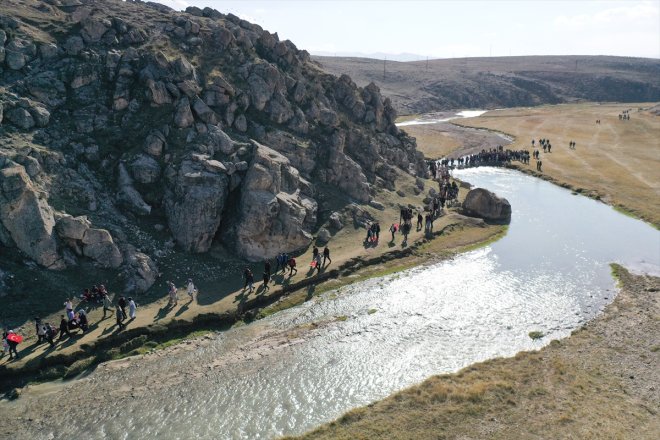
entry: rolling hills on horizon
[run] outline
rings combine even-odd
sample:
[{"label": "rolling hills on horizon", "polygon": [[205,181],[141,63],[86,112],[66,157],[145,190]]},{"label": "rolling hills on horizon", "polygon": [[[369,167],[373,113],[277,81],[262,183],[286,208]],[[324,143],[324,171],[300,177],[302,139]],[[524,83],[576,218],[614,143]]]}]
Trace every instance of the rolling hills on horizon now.
[{"label": "rolling hills on horizon", "polygon": [[311,56],[327,71],[336,75],[347,74],[361,87],[373,81],[379,86],[383,94],[390,97],[399,114],[412,114],[440,110],[467,108],[493,108],[553,104],[580,101],[648,102],[660,100],[660,59],[607,56],[576,56],[525,56],[439,59],[426,61],[398,62],[364,58]]}]

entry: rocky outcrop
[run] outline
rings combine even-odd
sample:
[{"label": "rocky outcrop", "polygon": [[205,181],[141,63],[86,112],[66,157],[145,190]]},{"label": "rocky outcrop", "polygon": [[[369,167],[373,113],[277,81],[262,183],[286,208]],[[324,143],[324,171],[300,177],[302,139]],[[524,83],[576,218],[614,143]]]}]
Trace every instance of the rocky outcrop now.
[{"label": "rocky outcrop", "polygon": [[168,224],[176,241],[183,250],[198,253],[208,251],[222,219],[223,210],[228,193],[229,181],[228,177],[224,172],[210,171],[200,163],[185,159],[181,164],[178,170],[170,169],[171,179],[171,186],[166,195],[165,202]]},{"label": "rocky outcrop", "polygon": [[[318,233],[317,200],[327,199],[325,192],[339,193],[343,203],[369,203],[379,188],[393,189],[400,172],[422,177],[427,170],[414,142],[394,126],[395,112],[375,84],[360,88],[347,75],[338,78],[321,71],[305,51],[252,23],[208,8],[177,12],[150,2],[126,2],[118,0],[51,1],[47,5],[38,0],[3,0],[0,23],[0,157],[10,158],[0,168],[10,169],[22,163],[26,180],[13,210],[27,210],[24,199],[30,202],[40,229],[24,239],[13,216],[2,222],[0,241],[20,249],[46,267],[92,263],[100,267],[121,269],[129,291],[141,291],[152,285],[158,272],[150,256],[161,258],[165,242],[178,244],[177,251],[199,253],[208,251],[214,241],[248,260],[257,260],[304,249]],[[43,194],[49,194],[54,210],[49,207]],[[342,227],[341,221],[331,227],[333,232]]]},{"label": "rocky outcrop", "polygon": [[[58,252],[56,240],[53,231],[55,223],[52,210],[48,204],[44,195],[37,192],[23,166],[17,164],[0,170],[0,221],[5,232],[0,237],[5,236],[3,245],[10,246],[14,245],[24,253],[42,266],[51,269],[63,269],[65,264]],[[9,237],[12,242],[7,242]]]},{"label": "rocky outcrop", "polygon": [[126,263],[122,274],[125,279],[125,286],[124,290],[126,294],[142,293],[147,291],[155,282],[159,274],[157,266],[149,256],[136,250],[133,246],[128,245],[124,253],[124,258]]},{"label": "rocky outcrop", "polygon": [[482,188],[476,188],[469,191],[462,205],[464,214],[469,216],[481,218],[490,223],[498,223],[503,224],[510,223],[511,217],[511,205],[506,199],[498,197],[494,193]]},{"label": "rocky outcrop", "polygon": [[276,256],[279,252],[291,252],[308,245],[312,239],[310,228],[316,223],[317,203],[307,194],[303,193],[302,188],[309,187],[296,169],[291,166],[287,158],[272,149],[255,142],[255,153],[244,180],[238,211],[238,221],[235,227],[236,247],[240,255],[249,260],[256,261]]},{"label": "rocky outcrop", "polygon": [[97,262],[101,267],[108,268],[117,268],[122,264],[123,260],[120,250],[116,245],[110,233],[104,229],[96,229],[91,227],[91,224],[85,216],[79,217],[74,217],[66,215],[58,219],[56,225],[56,230],[58,234],[67,245],[79,256],[85,256]]}]

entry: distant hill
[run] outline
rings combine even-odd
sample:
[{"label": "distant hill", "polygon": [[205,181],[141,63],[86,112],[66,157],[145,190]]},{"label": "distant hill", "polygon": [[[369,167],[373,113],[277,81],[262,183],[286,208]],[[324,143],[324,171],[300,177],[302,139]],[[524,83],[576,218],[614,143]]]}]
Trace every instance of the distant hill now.
[{"label": "distant hill", "polygon": [[656,59],[603,56],[533,56],[445,59],[408,62],[386,61],[362,58],[328,57],[313,56],[315,60],[327,71],[334,74],[348,74],[359,86],[374,82],[380,87],[383,94],[390,97],[394,106],[400,114],[420,113],[436,110],[466,108],[492,108],[573,102],[579,100],[598,101],[647,102],[660,100],[660,60]]}]

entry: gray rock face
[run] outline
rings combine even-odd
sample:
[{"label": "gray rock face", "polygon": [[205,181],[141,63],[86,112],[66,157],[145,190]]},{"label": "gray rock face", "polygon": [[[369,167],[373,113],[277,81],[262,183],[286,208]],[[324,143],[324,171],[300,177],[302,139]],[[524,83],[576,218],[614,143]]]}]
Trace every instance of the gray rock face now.
[{"label": "gray rock face", "polygon": [[34,119],[28,110],[20,107],[16,107],[6,112],[5,116],[7,120],[11,122],[18,127],[24,130],[28,130],[34,127],[35,123]]},{"label": "gray rock face", "polygon": [[139,154],[133,161],[130,166],[131,171],[134,178],[137,181],[144,184],[150,184],[156,182],[160,176],[161,171],[160,166],[157,161],[150,156],[143,154]]},{"label": "gray rock face", "polygon": [[110,234],[107,230],[90,228],[86,230],[82,240],[82,249],[83,255],[94,260],[103,267],[110,268],[117,268],[122,264],[123,260],[121,253],[115,244]]},{"label": "gray rock face", "polygon": [[202,163],[185,160],[174,177],[173,188],[166,193],[165,204],[169,227],[176,241],[185,251],[198,253],[208,251],[222,219],[222,213],[228,193],[229,180],[227,174],[211,172],[204,168]]},{"label": "gray rock face", "polygon": [[463,210],[465,215],[481,218],[489,222],[496,223],[509,223],[511,219],[511,205],[506,199],[498,197],[493,193],[485,189],[480,188],[476,188],[469,191],[463,204]]},{"label": "gray rock face", "polygon": [[138,251],[132,246],[128,246],[124,253],[125,267],[124,275],[126,279],[126,283],[124,291],[128,294],[146,292],[154,283],[158,276],[158,267],[148,255]]},{"label": "gray rock face", "polygon": [[194,121],[194,118],[190,106],[190,102],[187,97],[183,97],[179,102],[176,107],[174,118],[174,122],[177,127],[181,128],[185,128],[191,126]]},{"label": "gray rock face", "polygon": [[129,173],[124,164],[119,164],[118,188],[119,187],[117,198],[119,203],[125,206],[133,212],[139,215],[149,215],[151,212],[151,206],[146,203],[139,192],[135,188],[133,185],[133,180],[130,176]]},{"label": "gray rock face", "polygon": [[107,230],[91,228],[91,224],[85,216],[77,217],[72,217],[67,215],[58,219],[56,226],[56,230],[58,234],[69,247],[73,249],[76,254],[87,257],[96,261],[101,267],[108,268],[117,268],[123,263],[123,258],[111,235]]},{"label": "gray rock face", "polygon": [[53,228],[55,223],[52,210],[45,199],[38,194],[23,167],[18,165],[0,170],[0,221],[17,247],[23,252],[42,266],[52,269],[63,269],[66,265],[58,253]]},{"label": "gray rock face", "polygon": [[276,151],[255,142],[256,149],[254,158],[245,177],[239,209],[239,221],[236,227],[236,248],[240,255],[251,261],[257,261],[276,256],[280,252],[293,252],[309,245],[312,239],[309,229],[310,218],[316,219],[317,204],[313,199],[303,196],[300,191],[300,177],[298,171],[290,165],[288,159]]}]

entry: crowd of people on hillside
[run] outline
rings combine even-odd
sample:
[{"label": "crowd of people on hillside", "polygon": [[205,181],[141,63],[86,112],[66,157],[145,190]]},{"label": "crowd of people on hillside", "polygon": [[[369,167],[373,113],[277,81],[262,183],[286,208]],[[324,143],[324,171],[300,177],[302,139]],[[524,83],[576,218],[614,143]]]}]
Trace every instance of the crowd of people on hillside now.
[{"label": "crowd of people on hillside", "polygon": [[[263,269],[261,290],[264,292],[270,289],[270,284],[275,282],[272,275],[286,274],[288,270],[288,276],[291,277],[298,272],[296,257],[285,252],[280,252],[275,259],[275,270],[272,272],[272,264],[269,259],[265,260]],[[317,246],[313,246],[312,253],[312,260],[309,268],[319,274],[323,268],[332,263],[330,255],[330,249],[326,245],[321,253]],[[243,285],[243,291],[253,292],[254,288],[255,278],[251,267],[245,266],[242,273]]]}]

